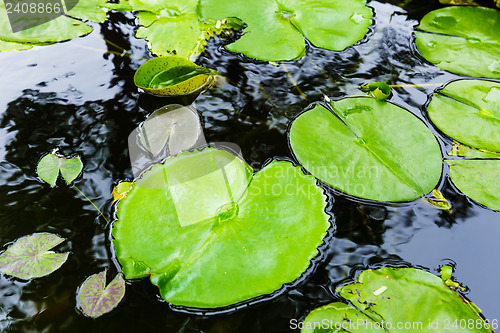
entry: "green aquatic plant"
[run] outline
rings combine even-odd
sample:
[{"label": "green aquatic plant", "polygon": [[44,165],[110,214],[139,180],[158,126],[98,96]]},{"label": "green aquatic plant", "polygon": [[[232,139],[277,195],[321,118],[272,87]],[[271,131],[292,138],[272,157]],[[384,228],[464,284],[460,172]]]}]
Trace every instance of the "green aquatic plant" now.
[{"label": "green aquatic plant", "polygon": [[289,135],[290,144],[294,155],[304,168],[321,181],[344,193],[361,198],[379,201],[396,202],[414,200],[432,191],[439,181],[442,170],[442,156],[439,144],[432,133],[423,122],[406,110],[391,103],[368,97],[352,97],[330,102],[331,111],[317,103],[314,108],[299,115],[292,123]]},{"label": "green aquatic plant", "polygon": [[[378,269],[369,269],[362,272],[353,283],[341,286],[336,289],[340,296],[350,303],[337,302],[315,309],[304,319],[302,333],[331,332],[345,331],[354,333],[369,332],[441,332],[457,331],[470,333],[493,332],[492,326],[498,327],[497,320],[489,322],[483,319],[478,308],[455,291],[457,285],[451,279],[451,273],[445,269],[445,277],[441,279],[433,274],[420,269],[410,268],[395,268],[385,267]],[[446,281],[453,282],[451,287],[447,286]]]},{"label": "green aquatic plant", "polygon": [[152,94],[170,96],[184,95],[199,91],[208,86],[213,82],[214,76],[221,75],[216,71],[199,66],[187,59],[177,56],[154,57],[141,65],[134,75],[134,82],[136,86]]},{"label": "green aquatic plant", "polygon": [[125,295],[125,281],[120,273],[106,286],[106,269],[102,272],[89,276],[80,287],[77,294],[77,303],[82,312],[87,316],[93,318],[99,317],[113,310],[118,305]]},{"label": "green aquatic plant", "polygon": [[450,169],[450,177],[454,185],[463,193],[472,199],[492,209],[500,211],[500,181],[499,177],[500,163],[500,84],[496,82],[483,80],[458,80],[448,84],[433,95],[428,107],[429,116],[433,123],[444,133],[460,143],[455,143],[450,156],[462,157],[462,159],[446,159]]},{"label": "green aquatic plant", "polygon": [[60,268],[67,260],[69,253],[56,253],[51,249],[62,243],[65,239],[50,233],[37,233],[20,238],[7,248],[4,252],[0,254],[0,273],[6,274],[21,279],[28,279],[42,277],[50,274]]},{"label": "green aquatic plant", "polygon": [[263,0],[253,1],[251,7],[246,0],[234,0],[229,7],[226,2],[218,0],[200,0],[200,13],[203,20],[211,18],[221,20],[233,17],[239,18],[247,25],[241,38],[225,47],[230,51],[242,53],[247,56],[253,58],[272,61],[297,59],[303,56],[305,52],[304,36],[315,46],[331,50],[340,51],[354,44],[363,38],[368,31],[368,27],[372,24],[372,9],[365,6],[365,0],[332,0],[322,1],[306,0],[302,1],[294,0]]},{"label": "green aquatic plant", "polygon": [[137,12],[137,16],[140,26],[136,34],[136,38],[144,38],[150,42],[150,48],[151,52],[159,56],[174,55],[190,59],[194,58],[198,55],[203,52],[207,40],[215,34],[220,34],[227,30],[233,29],[237,30],[242,27],[240,21],[233,18],[225,20],[208,20],[200,21],[198,14],[198,0],[129,0],[132,10]]},{"label": "green aquatic plant", "polygon": [[415,42],[418,50],[425,59],[443,69],[452,72],[472,76],[490,78],[500,78],[500,21],[500,10],[481,7],[464,7],[460,6],[443,8],[432,11],[424,16],[417,28]]},{"label": "green aquatic plant", "polygon": [[224,150],[207,148],[201,151],[187,152],[166,159],[164,163],[155,165],[135,181],[127,195],[118,202],[116,209],[117,218],[112,227],[113,242],[117,258],[127,279],[149,277],[152,283],[159,287],[161,296],[172,305],[199,308],[220,308],[278,291],[284,284],[294,282],[309,266],[330,225],[325,209],[325,195],[312,176],[304,175],[300,169],[285,161],[273,161],[256,173],[240,158]]},{"label": "green aquatic plant", "polygon": [[361,91],[369,93],[370,96],[378,100],[384,100],[390,97],[391,93],[391,88],[387,83],[383,82],[371,82],[361,86],[360,89]]}]

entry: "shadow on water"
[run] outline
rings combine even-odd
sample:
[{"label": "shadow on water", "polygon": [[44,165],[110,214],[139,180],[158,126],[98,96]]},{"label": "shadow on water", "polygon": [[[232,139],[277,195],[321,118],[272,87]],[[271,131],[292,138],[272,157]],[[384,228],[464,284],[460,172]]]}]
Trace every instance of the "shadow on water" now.
[{"label": "shadow on water", "polygon": [[[7,332],[138,332],[290,332],[290,319],[299,319],[315,307],[336,300],[335,287],[359,269],[383,263],[398,265],[422,265],[435,272],[447,257],[457,262],[457,278],[470,287],[470,298],[483,309],[486,316],[498,314],[499,290],[492,290],[485,282],[500,274],[499,266],[491,265],[491,256],[500,251],[500,247],[494,236],[500,234],[499,214],[473,203],[454,188],[445,172],[440,190],[453,205],[452,213],[437,210],[419,200],[410,203],[386,205],[357,201],[330,190],[329,213],[335,217],[336,230],[315,270],[299,285],[274,299],[228,314],[206,317],[172,311],[159,297],[156,289],[146,280],[128,281],[125,299],[114,311],[96,320],[86,318],[76,310],[75,291],[87,276],[108,267],[110,278],[118,270],[113,264],[106,224],[89,203],[72,188],[60,181],[54,190],[36,178],[35,167],[42,155],[58,147],[63,154],[78,154],[84,161],[84,174],[75,184],[111,217],[110,192],[119,180],[132,178],[127,145],[128,135],[148,114],[173,100],[140,95],[133,83],[133,73],[150,56],[145,41],[134,38],[134,19],[130,14],[110,13],[106,23],[93,26],[97,31],[87,37],[33,51],[0,54],[4,79],[9,83],[0,99],[0,244],[6,244],[24,235],[38,231],[54,232],[68,239],[56,249],[71,252],[68,262],[48,277],[29,281],[20,281],[4,276],[0,276],[0,330]],[[197,62],[220,72],[227,78],[227,82],[197,97],[193,104],[201,115],[207,142],[228,141],[239,145],[246,160],[257,170],[271,157],[292,158],[288,145],[286,133],[289,122],[311,103],[322,100],[324,95],[337,99],[350,95],[361,95],[358,86],[369,81],[384,81],[397,86],[390,101],[407,109],[428,124],[423,112],[429,94],[441,84],[459,77],[432,66],[418,56],[412,46],[412,32],[417,20],[436,6],[435,1],[404,1],[403,9],[392,5],[397,1],[369,2],[376,12],[375,23],[366,40],[342,52],[326,51],[309,46],[306,56],[298,61],[273,64],[252,61],[226,51],[220,44],[229,42],[216,38],[209,41],[207,49]],[[431,128],[446,152],[452,142]],[[191,103],[190,99],[178,100],[174,103]]]}]

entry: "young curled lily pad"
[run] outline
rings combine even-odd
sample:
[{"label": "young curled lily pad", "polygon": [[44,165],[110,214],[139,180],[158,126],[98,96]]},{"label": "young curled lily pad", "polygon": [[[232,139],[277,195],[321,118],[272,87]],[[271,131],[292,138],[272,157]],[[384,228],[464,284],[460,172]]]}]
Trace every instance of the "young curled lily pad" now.
[{"label": "young curled lily pad", "polygon": [[106,269],[104,271],[89,277],[85,281],[80,287],[78,293],[78,303],[81,310],[85,315],[92,318],[96,318],[113,310],[121,301],[125,293],[125,281],[120,273],[106,286]]},{"label": "young curled lily pad", "polygon": [[68,158],[56,155],[52,153],[44,156],[39,162],[37,166],[37,173],[40,178],[52,186],[55,186],[57,178],[60,172],[65,181],[69,184],[75,180],[81,172],[83,168],[83,164],[79,157]]},{"label": "young curled lily pad", "polygon": [[360,90],[364,92],[368,92],[372,97],[378,100],[384,100],[390,97],[391,93],[391,89],[389,85],[387,83],[383,82],[370,82],[372,83],[365,84],[361,86]]},{"label": "young curled lily pad", "polygon": [[50,250],[61,243],[66,240],[54,234],[46,233],[36,233],[31,235],[23,237],[19,239],[7,248],[0,256],[0,272],[8,275],[22,279],[28,279],[42,277],[47,275],[55,271],[61,267],[68,258],[69,253],[56,253]]},{"label": "young curled lily pad", "polygon": [[134,81],[135,85],[152,94],[169,96],[184,95],[200,90],[212,81],[213,76],[220,74],[216,71],[199,66],[187,59],[176,56],[168,56],[154,58],[149,60],[140,67],[136,72],[134,76]]},{"label": "young curled lily pad", "polygon": [[200,0],[201,19],[207,19],[211,18],[219,20],[234,17],[241,19],[247,26],[243,32],[243,36],[233,43],[227,46],[228,50],[241,53],[252,58],[271,61],[296,59],[302,57],[305,52],[304,36],[315,46],[331,50],[340,51],[354,44],[363,38],[372,22],[371,18],[373,14],[371,9],[365,6],[365,0],[328,0],[324,1],[306,0],[255,0],[250,7],[247,0],[234,0],[229,7],[225,2],[218,0]]},{"label": "young curled lily pad", "polygon": [[158,286],[162,297],[173,305],[197,308],[220,308],[272,293],[301,276],[307,269],[330,225],[325,209],[326,204],[323,192],[312,176],[304,175],[300,169],[285,161],[274,161],[252,176],[252,169],[241,159],[224,150],[207,148],[201,151],[187,152],[166,159],[164,164],[155,165],[133,184],[132,190],[117,205],[117,218],[112,227],[113,242],[116,254],[126,278],[150,277],[152,283]]},{"label": "young curled lily pad", "polygon": [[[356,282],[339,287],[335,290],[350,304],[340,302],[332,303],[314,310],[307,316],[303,323],[302,333],[331,332],[339,332],[343,331],[355,333],[376,332],[432,332],[441,333],[453,331],[452,325],[456,321],[460,332],[469,333],[493,333],[491,326],[481,317],[479,309],[472,303],[462,297],[455,291],[447,286],[439,277],[420,269],[410,268],[393,268],[385,267],[374,270],[365,270],[357,277]],[[474,323],[474,325],[466,325],[462,323]]]},{"label": "young curled lily pad", "polygon": [[112,192],[113,200],[114,198],[113,203],[121,199],[126,197],[128,192],[131,188],[132,187],[132,183],[130,182],[120,182],[113,190]]},{"label": "young curled lily pad", "polygon": [[448,7],[435,10],[425,15],[417,29],[415,42],[418,50],[425,59],[443,69],[455,73],[478,77],[495,78],[500,78],[500,21],[500,11],[495,9],[480,7]]},{"label": "young curled lily pad", "polygon": [[442,157],[440,147],[435,137],[425,124],[409,112],[393,104],[367,97],[347,98],[331,102],[332,111],[318,104],[312,109],[303,113],[293,121],[289,135],[290,145],[297,160],[313,175],[323,182],[342,192],[361,198],[379,201],[397,202],[413,200],[432,191],[439,181],[442,170]]},{"label": "young curled lily pad", "polygon": [[474,148],[481,149],[493,152],[500,152],[500,83],[491,81],[481,80],[458,80],[450,83],[433,95],[431,101],[428,106],[428,113],[431,120],[442,132],[460,142]]}]

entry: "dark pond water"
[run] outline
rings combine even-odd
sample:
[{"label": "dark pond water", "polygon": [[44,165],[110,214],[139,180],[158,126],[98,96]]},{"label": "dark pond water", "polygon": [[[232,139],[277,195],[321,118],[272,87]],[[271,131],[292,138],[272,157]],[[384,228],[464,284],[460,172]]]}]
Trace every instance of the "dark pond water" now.
[{"label": "dark pond water", "polygon": [[[453,213],[438,210],[419,200],[407,204],[383,205],[361,203],[331,192],[329,210],[336,228],[335,234],[328,239],[312,273],[306,276],[297,287],[289,289],[274,299],[219,316],[204,316],[175,312],[158,297],[157,290],[146,280],[128,282],[125,299],[114,311],[96,320],[86,318],[75,309],[75,291],[86,277],[106,268],[114,275],[117,270],[110,251],[109,229],[90,204],[72,188],[62,185],[53,190],[36,178],[35,169],[39,157],[57,147],[65,154],[79,153],[85,164],[83,177],[75,184],[112,218],[111,190],[120,180],[133,178],[126,144],[129,133],[155,109],[178,100],[141,96],[133,84],[133,72],[150,56],[145,41],[134,39],[135,20],[131,14],[110,13],[108,22],[94,26],[95,30],[91,35],[68,42],[29,51],[0,53],[0,244],[7,244],[22,236],[38,231],[54,232],[68,239],[59,249],[73,252],[62,268],[49,276],[27,282],[0,275],[0,331],[13,332],[290,332],[289,319],[299,319],[316,307],[336,300],[335,287],[359,269],[384,264],[422,266],[435,273],[440,265],[448,262],[456,265],[456,278],[469,287],[467,294],[483,311],[488,319],[500,319],[499,256],[500,214],[472,202],[457,191],[450,182],[446,168],[439,189],[453,205]],[[276,66],[264,63],[255,63],[224,51],[220,39],[212,40],[198,63],[217,70],[230,78],[230,84],[208,91],[197,98],[194,104],[202,116],[207,142],[227,141],[239,144],[246,160],[257,170],[269,159],[275,157],[292,158],[286,135],[288,124],[302,109],[326,95],[335,98],[359,94],[358,85],[368,81],[382,80],[402,87],[394,88],[391,101],[409,110],[428,124],[424,110],[429,95],[441,84],[459,78],[427,63],[416,54],[412,45],[412,28],[425,13],[437,7],[433,1],[414,1],[402,8],[390,3],[373,1],[369,4],[376,11],[375,24],[365,41],[342,52],[332,52],[310,47],[304,59]],[[452,142],[430,126],[447,152]]]}]

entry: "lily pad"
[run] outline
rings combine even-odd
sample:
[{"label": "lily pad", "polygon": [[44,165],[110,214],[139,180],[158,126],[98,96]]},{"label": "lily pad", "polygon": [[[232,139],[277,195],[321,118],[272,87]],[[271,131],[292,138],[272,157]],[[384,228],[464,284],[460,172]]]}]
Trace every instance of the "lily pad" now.
[{"label": "lily pad", "polygon": [[116,254],[126,278],[150,277],[152,283],[158,286],[162,297],[173,305],[197,308],[220,308],[272,293],[301,276],[307,269],[330,225],[325,209],[326,204],[323,192],[312,176],[304,175],[300,169],[285,161],[274,161],[252,176],[252,170],[244,161],[224,150],[208,148],[201,151],[187,152],[166,159],[164,164],[155,165],[133,184],[132,190],[117,205],[117,218],[112,227],[113,242]]},{"label": "lily pad", "polygon": [[189,107],[177,105],[169,105],[153,112],[141,126],[140,131],[140,140],[143,146],[151,153],[156,156],[160,154],[168,143],[168,155],[175,155],[181,152],[186,151],[194,147],[199,140],[202,133],[201,124],[197,112]]},{"label": "lily pad", "polygon": [[481,7],[461,7],[448,7],[435,10],[425,15],[417,29],[415,42],[418,50],[425,59],[443,69],[452,72],[470,76],[492,78],[500,78],[500,30],[500,10]]},{"label": "lily pad", "polygon": [[500,159],[483,160],[479,159],[467,160],[459,160],[455,159],[446,161],[450,167],[450,176],[453,183],[460,191],[475,201],[488,207],[495,210],[500,211],[500,163]]},{"label": "lily pad", "polygon": [[361,198],[379,201],[399,202],[413,200],[432,191],[439,181],[442,170],[442,157],[440,147],[435,137],[423,122],[407,111],[393,104],[368,97],[346,98],[331,102],[333,112],[318,104],[312,109],[303,113],[293,121],[289,135],[290,145],[295,156],[307,171],[323,182],[342,192]]},{"label": "lily pad", "polygon": [[28,279],[42,277],[47,275],[55,271],[61,267],[68,258],[69,253],[56,253],[50,250],[64,241],[65,239],[54,234],[46,233],[37,233],[23,237],[19,239],[7,248],[0,256],[0,272],[21,279]]},{"label": "lily pad", "polygon": [[113,203],[127,196],[128,190],[129,192],[133,184],[130,182],[120,182],[113,190],[112,192],[113,200],[114,198]]},{"label": "lily pad", "polygon": [[149,41],[151,52],[159,56],[170,55],[175,55],[186,58],[192,59],[203,52],[207,40],[215,34],[219,34],[228,29],[239,29],[241,25],[238,20],[231,19],[223,22],[221,21],[209,20],[202,22],[199,18],[197,8],[199,0],[128,0],[133,10],[138,12],[137,15],[141,27],[137,30],[136,37],[145,39]]},{"label": "lily pad", "polygon": [[383,82],[370,82],[372,83],[365,84],[361,86],[360,90],[364,92],[368,92],[373,98],[380,100],[384,100],[390,97],[391,93],[391,89],[389,85],[387,83]]},{"label": "lily pad", "polygon": [[60,172],[65,181],[69,184],[78,177],[81,172],[83,168],[83,164],[79,157],[68,158],[60,156],[53,154],[47,154],[40,160],[37,166],[37,173],[40,178],[52,186],[55,186],[57,178]]},{"label": "lily pad", "polygon": [[448,84],[441,90],[434,94],[431,101],[428,106],[428,110],[429,116],[432,121],[442,132],[460,142],[472,147],[486,150],[494,152],[500,152],[500,83],[483,80],[458,80]]},{"label": "lily pad", "polygon": [[232,0],[230,7],[226,2],[218,0],[200,0],[200,8],[202,20],[211,18],[221,20],[233,17],[237,17],[247,24],[242,37],[226,47],[230,51],[242,53],[247,56],[253,58],[272,61],[297,59],[303,56],[305,52],[304,36],[315,46],[331,50],[340,51],[354,44],[363,38],[372,22],[373,11],[365,5],[365,0],[328,0],[324,1],[306,0],[263,0],[253,1],[251,7],[246,0]]},{"label": "lily pad", "polygon": [[455,141],[453,144],[453,147],[451,151],[448,155],[451,156],[465,157],[484,158],[500,158],[500,153],[492,152],[484,150],[479,150],[466,146]]},{"label": "lily pad", "polygon": [[113,310],[121,301],[125,293],[125,282],[121,274],[118,274],[106,287],[106,269],[104,271],[89,277],[80,287],[78,293],[78,303],[80,308],[85,315],[92,318],[96,318]]},{"label": "lily pad", "polygon": [[216,71],[199,66],[187,59],[176,56],[167,56],[154,58],[149,60],[140,67],[136,72],[134,76],[134,81],[135,85],[142,89],[153,94],[171,96],[184,95],[198,91],[210,83],[214,75],[220,75]]},{"label": "lily pad", "polygon": [[[0,41],[6,43],[4,42],[15,43],[9,45],[9,49],[21,49],[15,44],[40,45],[45,45],[72,39],[90,33],[93,29],[86,24],[78,20],[65,16],[60,16],[55,19],[34,27],[15,33],[12,32],[7,15],[5,6],[3,2],[0,2]],[[4,43],[2,49],[8,49]]]},{"label": "lily pad", "polygon": [[358,277],[355,283],[348,284],[337,288],[337,292],[345,299],[350,302],[350,305],[338,302],[327,305],[314,310],[307,316],[303,324],[304,328],[301,333],[349,331],[353,333],[370,332],[448,332],[456,327],[460,327],[459,332],[493,332],[488,323],[483,320],[476,306],[448,287],[439,277],[420,269],[410,268],[393,268],[385,267],[380,269],[363,271]]}]

